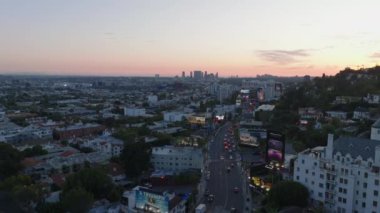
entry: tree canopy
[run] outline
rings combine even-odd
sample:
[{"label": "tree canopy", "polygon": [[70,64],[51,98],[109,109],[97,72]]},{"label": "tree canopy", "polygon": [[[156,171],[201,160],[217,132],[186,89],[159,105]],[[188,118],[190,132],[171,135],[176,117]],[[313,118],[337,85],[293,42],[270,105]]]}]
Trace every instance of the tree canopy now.
[{"label": "tree canopy", "polygon": [[124,165],[124,167],[126,171],[127,176],[132,177],[136,177],[140,175],[143,171],[147,170],[150,166],[150,145],[145,143],[137,142],[139,143],[127,144],[126,144],[120,157],[120,159]]},{"label": "tree canopy", "polygon": [[305,207],[308,205],[309,193],[307,188],[301,184],[297,182],[291,181],[283,181],[274,185],[269,192],[266,198],[268,202],[269,203],[267,203],[269,207],[281,209],[281,208],[289,206],[294,206]]},{"label": "tree canopy", "polygon": [[111,191],[115,187],[111,179],[103,170],[95,168],[85,168],[80,171],[67,177],[63,189],[63,196],[71,190],[82,187],[85,190],[93,195],[95,199],[107,198]]},{"label": "tree canopy", "polygon": [[11,145],[3,143],[0,143],[0,179],[8,177],[17,174],[20,169],[21,171],[22,167],[21,162],[22,158],[22,154],[16,149],[11,146]]},{"label": "tree canopy", "polygon": [[88,211],[91,207],[94,201],[94,199],[93,195],[84,189],[79,187],[80,188],[75,188],[71,189],[65,193],[63,195],[61,199],[62,206],[66,211],[64,212],[77,213],[88,212]]}]

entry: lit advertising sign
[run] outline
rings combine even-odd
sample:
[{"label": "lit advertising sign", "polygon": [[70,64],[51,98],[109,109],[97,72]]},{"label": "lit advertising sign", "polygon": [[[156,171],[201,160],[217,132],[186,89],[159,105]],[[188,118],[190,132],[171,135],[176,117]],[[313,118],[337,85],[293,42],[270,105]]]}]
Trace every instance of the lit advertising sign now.
[{"label": "lit advertising sign", "polygon": [[251,93],[250,92],[250,90],[244,89],[243,88],[240,92],[240,93],[245,94]]},{"label": "lit advertising sign", "polygon": [[218,120],[224,120],[224,115],[217,115],[214,117]]},{"label": "lit advertising sign", "polygon": [[141,190],[136,190],[138,191],[135,191],[136,204],[136,208],[143,210],[145,211],[143,212],[160,212],[165,213],[169,212],[169,198],[161,195]]},{"label": "lit advertising sign", "polygon": [[257,91],[257,97],[259,101],[264,101],[265,99],[265,94],[263,88],[259,88]]},{"label": "lit advertising sign", "polygon": [[285,142],[285,138],[283,134],[277,132],[269,131],[268,130],[267,138],[266,155],[266,159],[267,163],[274,162],[278,163],[282,163],[284,162]]},{"label": "lit advertising sign", "polygon": [[204,125],[206,123],[206,119],[205,117],[195,116],[190,116],[192,117],[188,117],[190,118],[188,119],[191,124],[200,124]]}]

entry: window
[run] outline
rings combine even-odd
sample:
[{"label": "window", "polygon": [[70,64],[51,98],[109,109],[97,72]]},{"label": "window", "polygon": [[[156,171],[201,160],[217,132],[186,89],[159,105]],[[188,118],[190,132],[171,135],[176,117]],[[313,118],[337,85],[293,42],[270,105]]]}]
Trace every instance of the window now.
[{"label": "window", "polygon": [[319,191],[318,196],[322,198],[323,196],[324,195],[320,192]]},{"label": "window", "polygon": [[363,183],[363,187],[366,188],[367,188],[367,183]]},{"label": "window", "polygon": [[366,193],[364,191],[362,195],[364,199],[365,197],[366,199]]},{"label": "window", "polygon": [[319,183],[319,187],[322,188],[323,188],[323,183]]},{"label": "window", "polygon": [[378,186],[379,184],[379,180],[377,178],[375,181],[375,185]]},{"label": "window", "polygon": [[341,192],[342,192],[342,188],[339,187],[338,191]]},{"label": "window", "polygon": [[311,181],[311,184],[314,185],[314,181]]},{"label": "window", "polygon": [[362,207],[365,208],[366,207],[366,203],[364,202],[362,202]]},{"label": "window", "polygon": [[344,184],[347,184],[348,182],[348,180],[346,179],[344,179]]},{"label": "window", "polygon": [[323,179],[324,179],[324,175],[322,174],[320,174],[320,178]]},{"label": "window", "polygon": [[366,178],[368,178],[368,173],[366,171],[364,174],[365,179]]},{"label": "window", "polygon": [[307,175],[308,173],[308,169],[307,168],[305,172],[306,172]]},{"label": "window", "polygon": [[346,203],[347,202],[346,198],[344,198],[342,199],[343,203]]},{"label": "window", "polygon": [[302,159],[302,164],[304,164],[304,159]]},{"label": "window", "polygon": [[378,196],[378,191],[376,190],[374,190],[373,194],[375,195],[373,196]]},{"label": "window", "polygon": [[301,168],[297,167],[297,171],[300,171],[300,169]]},{"label": "window", "polygon": [[376,207],[377,207],[377,201],[373,201],[373,206]]},{"label": "window", "polygon": [[315,172],[312,172],[312,176],[316,175],[315,174]]},{"label": "window", "polygon": [[346,194],[347,194],[347,189],[343,189],[343,193]]}]

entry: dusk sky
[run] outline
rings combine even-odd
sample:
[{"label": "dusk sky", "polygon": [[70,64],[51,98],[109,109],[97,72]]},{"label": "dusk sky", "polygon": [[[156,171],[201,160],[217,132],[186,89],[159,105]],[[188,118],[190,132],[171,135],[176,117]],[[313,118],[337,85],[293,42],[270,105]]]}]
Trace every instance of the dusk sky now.
[{"label": "dusk sky", "polygon": [[72,75],[152,76],[157,73],[163,76],[181,75],[181,71],[204,70],[211,72],[219,72],[219,76],[255,76],[259,74],[268,74],[285,76],[306,75],[319,76],[323,73],[331,75],[348,66],[353,68],[373,66],[380,62],[380,0],[374,0],[194,0],[50,0],[0,0],[0,73],[24,73]]}]

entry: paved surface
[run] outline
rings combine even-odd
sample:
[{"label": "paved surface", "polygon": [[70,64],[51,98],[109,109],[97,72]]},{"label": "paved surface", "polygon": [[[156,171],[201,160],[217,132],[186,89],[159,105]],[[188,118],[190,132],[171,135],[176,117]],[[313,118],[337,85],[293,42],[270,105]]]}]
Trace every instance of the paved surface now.
[{"label": "paved surface", "polygon": [[[209,146],[209,152],[207,163],[206,162],[207,168],[210,172],[210,176],[209,180],[203,180],[201,184],[199,195],[204,198],[199,201],[207,205],[208,212],[216,212],[220,213],[227,212],[231,212],[231,208],[236,208],[237,212],[244,212],[246,207],[250,208],[249,204],[252,203],[245,200],[248,198],[250,199],[250,194],[247,189],[248,186],[245,179],[246,174],[241,167],[240,156],[236,151],[229,153],[224,150],[223,142],[226,134],[229,138],[228,128],[233,126],[229,123],[219,129],[216,135],[210,143]],[[208,202],[206,197],[202,196],[207,188],[215,197],[214,202]],[[231,165],[232,162],[234,165],[228,173],[226,168]],[[234,187],[238,187],[239,192],[234,192]],[[234,159],[229,159],[231,154]],[[220,159],[222,155],[225,159]]]}]

